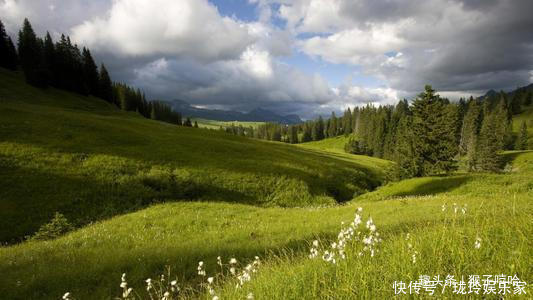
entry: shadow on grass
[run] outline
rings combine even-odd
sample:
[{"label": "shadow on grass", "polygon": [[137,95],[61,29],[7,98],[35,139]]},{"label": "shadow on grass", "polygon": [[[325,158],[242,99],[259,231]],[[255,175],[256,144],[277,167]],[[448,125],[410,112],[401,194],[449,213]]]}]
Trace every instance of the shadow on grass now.
[{"label": "shadow on grass", "polygon": [[442,177],[430,177],[430,179],[424,182],[412,184],[410,189],[396,192],[391,195],[396,197],[409,196],[419,196],[434,195],[442,193],[449,192],[465,184],[471,180],[471,176],[463,175],[462,176]]}]

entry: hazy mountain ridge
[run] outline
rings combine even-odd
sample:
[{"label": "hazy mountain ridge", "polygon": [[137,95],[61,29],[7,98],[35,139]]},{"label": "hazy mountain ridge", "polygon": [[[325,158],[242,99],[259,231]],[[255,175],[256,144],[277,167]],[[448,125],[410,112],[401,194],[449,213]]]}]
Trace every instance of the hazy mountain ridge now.
[{"label": "hazy mountain ridge", "polygon": [[236,111],[199,108],[195,107],[183,100],[176,99],[171,101],[166,101],[174,110],[179,112],[186,117],[191,117],[222,121],[244,121],[267,122],[274,122],[282,124],[295,124],[303,122],[299,116],[295,114],[284,115],[280,115],[268,110],[260,108],[257,108],[247,113],[244,113]]}]

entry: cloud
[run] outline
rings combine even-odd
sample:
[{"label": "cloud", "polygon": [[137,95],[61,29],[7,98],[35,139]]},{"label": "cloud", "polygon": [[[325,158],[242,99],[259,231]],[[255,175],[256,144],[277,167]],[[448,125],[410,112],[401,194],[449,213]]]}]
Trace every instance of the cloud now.
[{"label": "cloud", "polygon": [[[298,44],[303,52],[332,63],[344,63],[360,66],[365,74],[377,77],[387,83],[388,87],[413,94],[428,83],[443,91],[480,91],[492,88],[509,89],[529,82],[528,72],[533,68],[533,19],[530,14],[533,9],[533,2],[524,0],[511,1],[505,0],[475,1],[444,0],[384,1],[358,0],[334,0],[330,1],[304,0],[281,6],[279,13],[294,31],[311,33],[302,38]],[[401,53],[402,57],[396,57],[396,53]]]},{"label": "cloud", "polygon": [[205,107],[222,108],[243,111],[249,111],[255,108],[259,107],[286,114],[291,113],[298,113],[305,117],[313,117],[312,109],[318,105],[326,104],[336,97],[325,80],[318,75],[306,74],[290,66],[277,62],[266,51],[250,46],[238,59],[213,62],[206,65],[194,60],[171,59],[173,60],[159,59],[135,70],[136,78],[134,82],[137,86],[149,88],[154,97],[164,97],[168,99],[181,99]]},{"label": "cloud", "polygon": [[103,17],[97,17],[72,28],[72,37],[75,41],[98,50],[105,50],[131,56],[145,56],[188,57],[204,61],[211,61],[238,57],[247,46],[254,42],[254,38],[243,23],[231,18],[220,16],[216,7],[210,4],[205,0],[153,0],[149,1],[139,0],[116,0],[107,15]]}]

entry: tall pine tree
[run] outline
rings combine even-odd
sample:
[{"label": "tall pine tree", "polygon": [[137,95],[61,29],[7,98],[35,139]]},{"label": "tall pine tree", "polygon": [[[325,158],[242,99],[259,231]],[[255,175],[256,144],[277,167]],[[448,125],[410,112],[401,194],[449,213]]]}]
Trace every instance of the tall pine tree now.
[{"label": "tall pine tree", "polygon": [[419,95],[413,102],[413,122],[412,126],[414,135],[415,155],[414,159],[417,164],[417,176],[423,176],[449,172],[457,168],[453,157],[456,155],[455,138],[455,116],[451,114],[446,108],[445,103],[435,92],[431,86],[427,85],[424,92]]}]

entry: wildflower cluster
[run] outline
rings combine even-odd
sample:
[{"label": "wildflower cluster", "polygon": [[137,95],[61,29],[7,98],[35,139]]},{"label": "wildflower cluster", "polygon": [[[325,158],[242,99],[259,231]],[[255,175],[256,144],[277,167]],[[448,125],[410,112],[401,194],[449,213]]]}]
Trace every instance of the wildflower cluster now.
[{"label": "wildflower cluster", "polygon": [[[465,204],[462,206],[458,205],[457,203],[453,203],[452,209],[453,207],[454,214],[458,214],[459,212],[463,214],[464,215],[466,214],[468,206],[469,205]],[[446,204],[443,204],[442,207],[442,211],[443,213],[446,209]]]},{"label": "wildflower cluster", "polygon": [[413,246],[410,241],[410,234],[408,233],[407,232],[405,240],[407,241],[408,251],[409,254],[411,258],[412,263],[414,264],[416,263],[419,252],[415,250]]},{"label": "wildflower cluster", "polygon": [[[362,222],[361,212],[363,208],[359,207],[356,212],[353,220],[346,228],[342,222],[342,227],[337,237],[337,240],[331,244],[330,249],[324,251],[322,258],[324,261],[336,264],[338,259],[344,260],[346,256],[345,250],[348,242],[360,240],[364,246],[358,256],[362,256],[364,252],[368,252],[372,258],[377,251],[376,247],[381,241],[375,225],[371,217],[366,222],[367,233],[361,240],[361,233],[360,226]],[[313,259],[317,257],[319,253],[319,244],[316,239],[312,244],[310,251],[309,258]]]},{"label": "wildflower cluster", "polygon": [[255,256],[255,260],[251,263],[246,266],[237,277],[238,282],[236,287],[238,288],[242,287],[244,283],[250,281],[251,279],[251,274],[255,273],[257,272],[257,268],[260,264],[259,256]]},{"label": "wildflower cluster", "polygon": [[122,295],[122,299],[130,299],[130,297],[132,294],[133,289],[128,287],[128,284],[126,278],[126,273],[123,273],[121,278],[121,282],[120,286],[123,290]]}]

